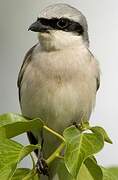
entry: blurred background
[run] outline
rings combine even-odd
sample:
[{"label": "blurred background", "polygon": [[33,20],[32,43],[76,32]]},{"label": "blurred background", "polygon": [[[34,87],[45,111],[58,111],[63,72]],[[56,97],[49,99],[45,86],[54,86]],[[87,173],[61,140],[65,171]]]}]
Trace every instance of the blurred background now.
[{"label": "blurred background", "polygon": [[[55,0],[24,0],[14,0],[10,1],[6,0],[0,0],[0,113],[13,112],[20,112],[18,97],[18,93],[16,84],[19,70],[23,60],[25,54],[28,49],[34,45],[37,41],[37,35],[32,32],[28,32],[27,30],[29,26],[37,17],[41,9],[53,3],[63,3],[61,2],[67,3],[77,8],[84,13],[87,18],[89,27],[90,44],[90,48],[93,53],[99,61],[101,69],[101,86],[97,94],[96,106],[94,111],[91,117],[91,124],[96,125],[103,126],[108,132],[110,136],[113,141],[113,145],[106,144],[104,149],[101,153],[96,156],[100,164],[105,166],[118,165],[118,160],[117,156],[118,148],[118,106],[117,102],[118,98],[118,0],[101,0],[103,1],[93,0],[89,1],[85,0],[61,0],[63,1]],[[28,142],[26,135],[23,135],[16,138],[23,144],[27,144]],[[23,166],[27,167],[31,164],[28,159],[23,160]]]}]

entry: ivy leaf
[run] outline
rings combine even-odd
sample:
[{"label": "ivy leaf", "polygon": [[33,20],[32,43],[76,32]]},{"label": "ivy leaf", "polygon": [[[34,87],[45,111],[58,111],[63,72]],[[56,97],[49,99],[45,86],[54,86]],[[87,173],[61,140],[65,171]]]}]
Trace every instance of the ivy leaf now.
[{"label": "ivy leaf", "polygon": [[117,180],[118,178],[118,167],[108,168],[104,168],[102,167],[103,174],[104,176],[103,180]]},{"label": "ivy leaf", "polygon": [[[59,176],[58,177],[58,179],[61,180],[66,180],[64,179],[71,180],[102,180],[103,176],[102,170],[101,169],[97,164],[95,158],[91,157],[93,158],[89,157],[91,158],[87,158],[84,163],[83,163],[81,167],[78,175],[76,179],[70,175],[70,174],[67,169],[63,160],[64,159],[60,159],[56,160],[56,164],[54,164],[55,166],[53,167],[56,167],[56,172],[54,173],[57,173],[55,177]],[[52,172],[54,172],[53,170]]]},{"label": "ivy leaf", "polygon": [[29,120],[20,115],[11,113],[6,114],[0,115],[0,137],[9,138],[11,138],[28,131],[35,130],[40,131],[43,126],[43,122],[38,118],[33,120]]},{"label": "ivy leaf", "polygon": [[76,178],[79,172],[81,166],[84,161],[90,156],[97,153],[102,149],[104,145],[104,141],[102,136],[100,135],[102,134],[88,133],[80,133],[76,127],[72,126],[68,128],[64,131],[64,134],[63,134],[66,141],[66,148],[64,158],[65,163],[66,167],[71,175],[75,178]]},{"label": "ivy leaf", "polygon": [[22,179],[29,174],[31,170],[27,168],[18,168],[12,178],[12,180],[17,180]]},{"label": "ivy leaf", "polygon": [[118,167],[110,167],[112,168],[107,168],[110,173],[117,178],[118,178]]},{"label": "ivy leaf", "polygon": [[65,165],[64,160],[60,159],[61,160],[58,160],[57,166],[57,170],[56,171],[58,175],[59,179],[60,180],[66,180],[64,179],[71,180],[75,180],[71,175],[71,173],[70,175]]},{"label": "ivy leaf", "polygon": [[25,146],[25,147],[18,143],[12,140],[4,138],[0,138],[0,179],[6,179],[4,180],[10,179],[13,175],[16,169],[17,165],[23,158],[36,149],[40,148],[40,145],[31,145]]},{"label": "ivy leaf", "polygon": [[103,168],[102,166],[103,176],[103,180],[117,180],[117,179],[107,168]]},{"label": "ivy leaf", "polygon": [[112,142],[107,133],[102,127],[96,126],[95,127],[91,127],[90,130],[95,133],[100,133],[103,137],[105,141],[111,144],[112,144]]},{"label": "ivy leaf", "polygon": [[9,165],[10,164],[6,165],[3,169],[2,167],[2,171],[0,168],[0,179],[3,180],[11,180],[11,176],[12,178],[14,171],[15,173],[16,168],[16,164],[11,164]]},{"label": "ivy leaf", "polygon": [[79,172],[77,179],[74,180],[94,180],[91,175],[90,173],[84,164],[82,164],[82,165]]},{"label": "ivy leaf", "polygon": [[[89,170],[88,172],[88,170],[84,164],[83,163],[80,169],[79,173],[77,177],[78,178],[74,180],[94,180],[94,179],[91,174]],[[95,180],[97,180],[96,178]],[[102,179],[101,178],[101,180],[102,180]]]},{"label": "ivy leaf", "polygon": [[34,174],[33,176],[33,171],[31,169],[25,168],[18,168],[12,178],[12,180],[28,180],[28,176],[30,180],[39,180],[39,178],[37,174]]},{"label": "ivy leaf", "polygon": [[103,174],[101,169],[99,165],[97,165],[97,163],[94,159],[89,157],[89,158],[86,159],[84,163],[87,169],[91,175],[93,179],[94,180],[102,180],[103,178]]}]

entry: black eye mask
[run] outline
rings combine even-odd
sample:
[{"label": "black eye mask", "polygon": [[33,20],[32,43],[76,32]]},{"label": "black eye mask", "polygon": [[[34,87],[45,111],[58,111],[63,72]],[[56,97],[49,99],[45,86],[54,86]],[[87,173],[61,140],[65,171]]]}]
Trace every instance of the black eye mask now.
[{"label": "black eye mask", "polygon": [[55,18],[48,19],[44,18],[37,18],[37,22],[39,22],[46,27],[48,28],[46,29],[53,30],[62,30],[68,32],[74,32],[78,34],[78,35],[82,35],[84,33],[84,29],[83,28],[79,23],[72,20],[70,20],[67,18],[59,18],[61,19]]}]

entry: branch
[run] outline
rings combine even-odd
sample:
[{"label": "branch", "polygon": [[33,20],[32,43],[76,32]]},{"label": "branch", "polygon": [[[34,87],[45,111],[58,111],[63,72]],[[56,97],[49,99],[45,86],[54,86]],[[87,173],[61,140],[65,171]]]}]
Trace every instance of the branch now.
[{"label": "branch", "polygon": [[65,142],[65,140],[63,136],[58,133],[54,131],[48,127],[44,125],[43,128],[47,130],[49,132],[56,136],[60,139]]},{"label": "branch", "polygon": [[61,143],[60,145],[52,154],[46,161],[46,162],[48,165],[56,158],[60,156],[60,154],[62,151],[65,145],[65,142]]}]

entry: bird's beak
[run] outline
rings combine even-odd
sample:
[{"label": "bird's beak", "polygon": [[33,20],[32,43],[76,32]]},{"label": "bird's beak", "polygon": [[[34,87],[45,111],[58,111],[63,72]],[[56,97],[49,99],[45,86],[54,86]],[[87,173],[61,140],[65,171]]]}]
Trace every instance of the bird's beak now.
[{"label": "bird's beak", "polygon": [[42,24],[40,21],[41,20],[38,20],[32,24],[31,25],[28,30],[29,31],[30,30],[36,32],[47,32],[48,28],[47,26]]}]

